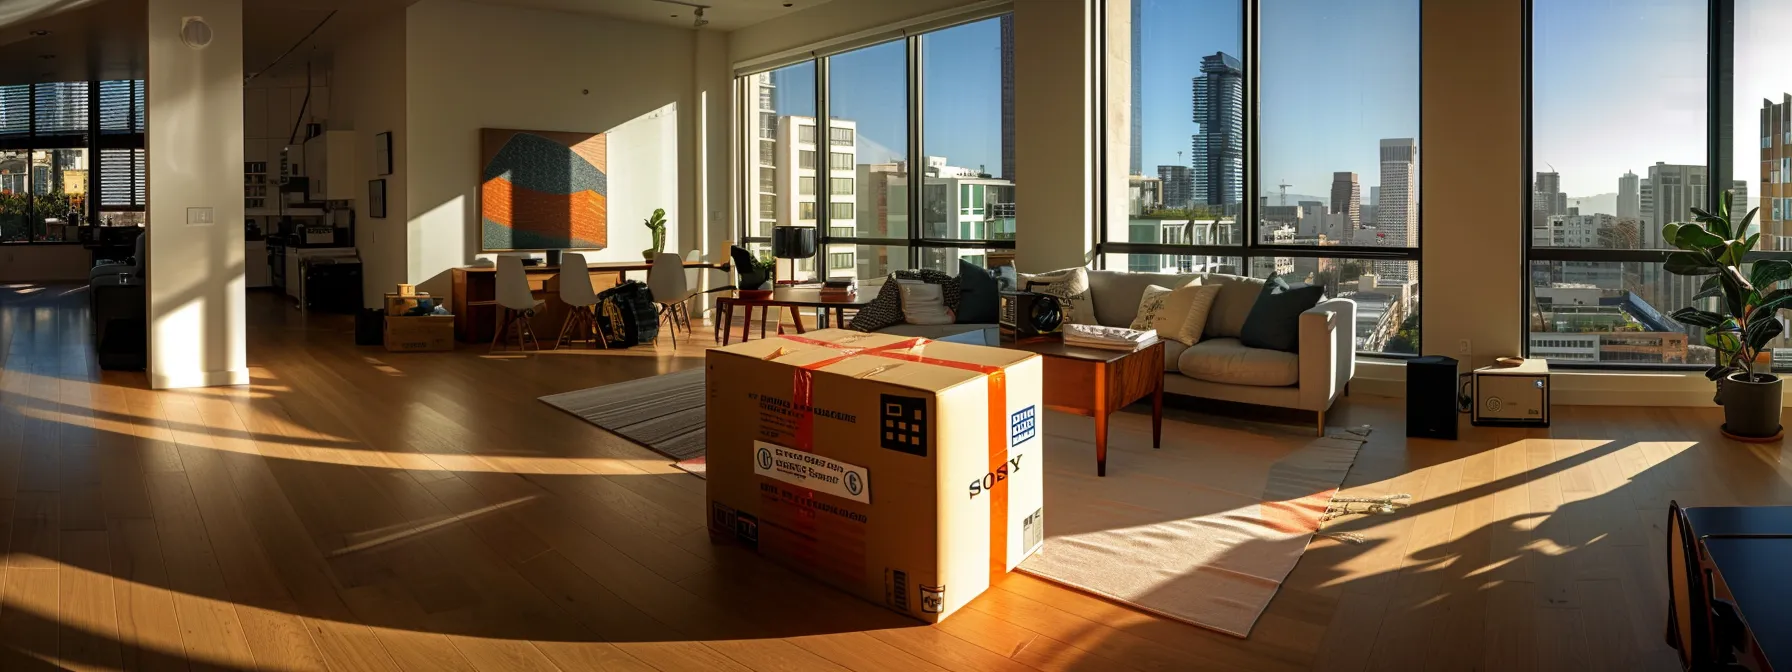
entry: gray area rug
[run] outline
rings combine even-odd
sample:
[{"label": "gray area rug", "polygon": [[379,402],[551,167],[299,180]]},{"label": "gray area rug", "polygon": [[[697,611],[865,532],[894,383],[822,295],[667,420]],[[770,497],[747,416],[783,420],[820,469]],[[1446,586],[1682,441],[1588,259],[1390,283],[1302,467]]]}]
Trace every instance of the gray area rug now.
[{"label": "gray area rug", "polygon": [[705,380],[703,368],[698,368],[633,381],[540,397],[539,400],[683,463],[691,461],[701,464],[705,451]]}]

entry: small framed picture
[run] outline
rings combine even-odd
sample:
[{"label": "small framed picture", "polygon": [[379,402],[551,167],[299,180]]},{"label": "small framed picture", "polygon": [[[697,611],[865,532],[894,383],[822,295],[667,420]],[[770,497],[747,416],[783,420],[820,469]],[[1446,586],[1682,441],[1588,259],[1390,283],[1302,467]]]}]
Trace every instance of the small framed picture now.
[{"label": "small framed picture", "polygon": [[389,175],[393,173],[392,162],[392,132],[384,132],[375,135],[375,166],[378,175]]},{"label": "small framed picture", "polygon": [[387,217],[386,190],[386,180],[382,179],[370,180],[368,216],[372,218],[383,218]]}]

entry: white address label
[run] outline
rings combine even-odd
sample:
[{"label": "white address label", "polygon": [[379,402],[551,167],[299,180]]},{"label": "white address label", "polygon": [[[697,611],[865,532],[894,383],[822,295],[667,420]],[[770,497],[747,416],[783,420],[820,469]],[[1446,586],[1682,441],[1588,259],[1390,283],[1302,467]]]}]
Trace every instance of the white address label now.
[{"label": "white address label", "polygon": [[754,470],[756,474],[820,492],[864,503],[870,503],[868,473],[865,468],[811,453],[755,440]]}]

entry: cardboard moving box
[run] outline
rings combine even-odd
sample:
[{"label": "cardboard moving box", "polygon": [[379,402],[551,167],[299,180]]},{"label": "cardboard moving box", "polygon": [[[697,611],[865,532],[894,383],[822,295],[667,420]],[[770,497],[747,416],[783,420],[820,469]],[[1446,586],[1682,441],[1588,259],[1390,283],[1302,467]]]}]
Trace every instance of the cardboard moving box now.
[{"label": "cardboard moving box", "polygon": [[1037,355],[1022,351],[831,329],[713,348],[707,355],[707,494],[712,539],[738,542],[819,580],[927,622],[936,622],[969,602],[1043,544],[1043,438],[1040,421],[1042,363]]},{"label": "cardboard moving box", "polygon": [[451,315],[437,315],[408,317],[387,315],[385,319],[384,344],[388,351],[401,352],[421,352],[450,351],[454,349],[453,327],[455,318]]},{"label": "cardboard moving box", "polygon": [[419,305],[421,301],[429,301],[432,297],[425,292],[408,295],[389,293],[384,296],[384,304],[385,314],[395,316],[402,316]]}]

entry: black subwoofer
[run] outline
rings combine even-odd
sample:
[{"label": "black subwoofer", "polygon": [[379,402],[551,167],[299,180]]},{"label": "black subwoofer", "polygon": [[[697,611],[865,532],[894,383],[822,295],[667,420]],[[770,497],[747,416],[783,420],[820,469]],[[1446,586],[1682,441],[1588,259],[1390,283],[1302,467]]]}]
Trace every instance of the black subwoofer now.
[{"label": "black subwoofer", "polygon": [[1425,356],[1408,360],[1406,367],[1406,380],[1407,437],[1415,437],[1453,440],[1457,438],[1458,413],[1458,360],[1443,356]]}]

